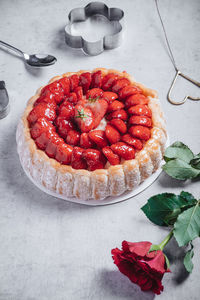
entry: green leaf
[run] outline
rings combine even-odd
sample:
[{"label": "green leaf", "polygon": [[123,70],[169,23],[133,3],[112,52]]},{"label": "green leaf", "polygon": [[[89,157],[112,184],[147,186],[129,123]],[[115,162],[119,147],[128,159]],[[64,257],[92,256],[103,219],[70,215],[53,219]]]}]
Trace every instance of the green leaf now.
[{"label": "green leaf", "polygon": [[186,210],[179,215],[174,225],[174,236],[178,242],[179,246],[183,246],[187,244],[194,239],[200,235],[200,209],[199,202],[196,202],[198,203],[194,206]]},{"label": "green leaf", "polygon": [[184,258],[184,261],[183,262],[186,269],[189,273],[191,273],[193,269],[193,264],[192,259],[194,255],[194,252],[192,243],[191,242],[191,247],[190,249],[186,254]]},{"label": "green leaf", "polygon": [[164,254],[166,264],[167,268],[167,271],[170,267],[170,263],[168,257]]},{"label": "green leaf", "polygon": [[180,194],[181,197],[184,198],[187,203],[191,205],[195,205],[197,202],[197,201],[192,194],[188,192],[182,191]]},{"label": "green leaf", "polygon": [[176,159],[168,161],[163,167],[162,167],[165,172],[170,176],[177,179],[182,180],[184,180],[194,178],[200,175],[200,170],[198,170],[194,168],[188,163],[178,158]]},{"label": "green leaf", "polygon": [[188,163],[194,158],[194,155],[192,151],[186,145],[181,142],[178,141],[174,143],[165,150],[164,158],[166,162],[177,158],[182,160]]},{"label": "green leaf", "polygon": [[200,169],[200,153],[196,155],[195,156],[190,162],[190,163],[192,166],[193,167],[197,169]]},{"label": "green leaf", "polygon": [[156,195],[148,199],[148,202],[141,208],[142,210],[150,221],[158,225],[163,226],[173,225],[176,220],[178,215],[182,212],[182,210],[192,206],[192,205],[196,204],[197,200],[195,200],[191,194],[185,192],[181,192],[183,193],[183,197],[176,195],[172,193],[165,193]]}]

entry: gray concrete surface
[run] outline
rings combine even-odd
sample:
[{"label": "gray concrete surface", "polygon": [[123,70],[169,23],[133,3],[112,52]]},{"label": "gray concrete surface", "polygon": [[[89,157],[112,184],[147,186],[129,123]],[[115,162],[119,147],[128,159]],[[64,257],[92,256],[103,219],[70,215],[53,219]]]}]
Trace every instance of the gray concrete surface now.
[{"label": "gray concrete surface", "polygon": [[[190,146],[196,153],[200,151],[200,104],[189,101],[182,106],[176,107],[169,104],[166,99],[167,91],[174,75],[174,71],[168,56],[153,0],[143,0],[105,1],[108,5],[122,7],[125,11],[126,27],[124,42],[120,48],[106,52],[96,57],[87,57],[81,51],[68,49],[64,42],[63,29],[67,19],[67,14],[71,8],[86,4],[88,1],[15,0],[0,0],[0,38],[28,52],[48,52],[53,54],[59,59],[55,65],[44,69],[32,69],[25,67],[22,61],[14,56],[0,49],[0,79],[5,81],[10,95],[11,111],[8,117],[0,122],[0,300],[62,300],[99,299],[113,300],[123,299],[150,300],[156,297],[151,293],[142,293],[139,288],[118,272],[112,261],[110,251],[113,247],[120,246],[122,240],[134,241],[147,240],[157,243],[165,236],[166,230],[152,225],[145,217],[140,208],[151,195],[168,191],[178,193],[182,190],[189,191],[199,198],[200,190],[198,181],[184,183],[173,180],[163,173],[151,187],[139,195],[125,202],[103,207],[89,207],[66,202],[47,195],[36,188],[25,175],[20,165],[16,151],[15,134],[16,126],[28,99],[33,95],[38,87],[46,83],[52,76],[69,71],[75,71],[97,67],[115,68],[126,71],[135,76],[136,80],[158,91],[166,115],[171,142],[181,140]],[[200,40],[199,36],[200,20],[200,2],[196,0],[164,0],[159,3],[176,59],[182,70],[200,81]],[[171,272],[165,276],[163,281],[165,288],[159,299],[177,299],[190,300],[199,299],[200,289],[200,261],[199,257],[200,245],[199,240],[195,241],[194,271],[189,277],[185,271],[181,261],[184,254],[184,250],[178,250],[176,243],[172,240],[168,247],[167,252],[172,263]],[[180,99],[189,90],[192,95],[199,95],[198,89],[180,80],[174,94]]]}]

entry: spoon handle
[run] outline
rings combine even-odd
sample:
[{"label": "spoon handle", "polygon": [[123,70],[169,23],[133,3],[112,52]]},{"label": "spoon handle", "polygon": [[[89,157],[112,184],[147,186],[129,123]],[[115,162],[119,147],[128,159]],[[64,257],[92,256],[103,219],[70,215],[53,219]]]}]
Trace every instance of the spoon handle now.
[{"label": "spoon handle", "polygon": [[6,46],[5,47],[10,49],[18,53],[22,56],[25,54],[20,50],[13,46],[11,46],[11,45],[0,40],[0,45]]}]

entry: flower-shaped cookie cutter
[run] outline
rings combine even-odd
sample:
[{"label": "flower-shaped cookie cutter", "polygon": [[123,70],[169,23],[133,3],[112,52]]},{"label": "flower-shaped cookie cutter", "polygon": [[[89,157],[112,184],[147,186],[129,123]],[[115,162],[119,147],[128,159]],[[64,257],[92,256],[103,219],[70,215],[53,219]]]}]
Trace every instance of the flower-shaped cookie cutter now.
[{"label": "flower-shaped cookie cutter", "polygon": [[[118,47],[121,43],[122,39],[123,27],[121,21],[123,20],[124,14],[123,10],[116,8],[110,8],[102,2],[90,2],[87,6],[78,8],[71,10],[68,16],[69,22],[65,28],[65,40],[67,45],[73,48],[82,48],[85,53],[89,55],[97,55],[104,51],[104,49],[112,49]],[[107,18],[112,24],[114,29],[114,33],[103,36],[101,39],[92,42],[85,39],[81,36],[75,35],[72,34],[72,26],[74,23],[86,21],[89,18],[96,16],[103,16]]]}]

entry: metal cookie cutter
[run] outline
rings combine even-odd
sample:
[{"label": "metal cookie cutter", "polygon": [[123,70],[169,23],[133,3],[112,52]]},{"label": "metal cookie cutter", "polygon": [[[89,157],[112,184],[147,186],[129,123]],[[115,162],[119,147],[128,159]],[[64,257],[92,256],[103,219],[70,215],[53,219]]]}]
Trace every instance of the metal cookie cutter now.
[{"label": "metal cookie cutter", "polygon": [[5,86],[5,82],[4,81],[0,81],[0,119],[2,119],[6,117],[8,115],[9,111],[9,99],[7,91]]},{"label": "metal cookie cutter", "polygon": [[[122,40],[122,35],[123,27],[119,21],[122,21],[124,14],[123,10],[116,8],[110,8],[102,2],[91,2],[86,7],[76,8],[71,11],[68,16],[69,22],[65,28],[65,39],[67,45],[73,48],[82,48],[85,53],[89,55],[97,55],[104,51],[104,49],[111,49],[115,48],[119,46]],[[99,40],[91,42],[92,41],[88,41],[81,36],[75,35],[72,34],[72,26],[76,23],[85,21],[91,17],[97,17],[100,16],[104,16],[112,23],[114,30],[113,34],[109,34],[104,36]]]}]

